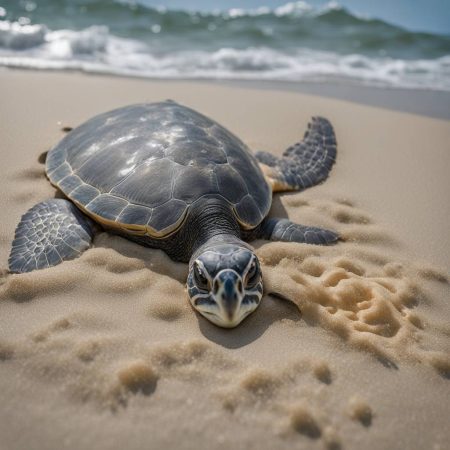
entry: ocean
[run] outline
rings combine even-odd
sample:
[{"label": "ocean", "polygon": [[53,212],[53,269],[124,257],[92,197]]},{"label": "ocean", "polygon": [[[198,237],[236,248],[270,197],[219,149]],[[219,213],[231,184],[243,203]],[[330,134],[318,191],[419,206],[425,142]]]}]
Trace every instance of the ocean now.
[{"label": "ocean", "polygon": [[365,17],[355,14],[334,2],[316,8],[303,1],[287,3],[277,8],[233,9],[223,11],[201,12],[155,8],[136,2],[105,0],[0,0],[0,66],[26,68],[68,70],[167,79],[221,79],[324,82],[330,81],[342,83],[389,87],[415,88],[450,91],[450,36],[408,30],[375,18]]}]

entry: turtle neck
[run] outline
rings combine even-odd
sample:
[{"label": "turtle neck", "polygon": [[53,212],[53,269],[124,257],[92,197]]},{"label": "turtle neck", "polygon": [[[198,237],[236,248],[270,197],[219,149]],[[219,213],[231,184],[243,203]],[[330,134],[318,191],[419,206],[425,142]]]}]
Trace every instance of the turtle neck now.
[{"label": "turtle neck", "polygon": [[208,247],[226,243],[231,244],[241,245],[248,248],[247,244],[241,240],[241,231],[237,220],[229,205],[221,199],[213,198],[205,198],[193,205],[187,225],[192,238],[192,255],[191,262],[200,253],[206,250]]}]

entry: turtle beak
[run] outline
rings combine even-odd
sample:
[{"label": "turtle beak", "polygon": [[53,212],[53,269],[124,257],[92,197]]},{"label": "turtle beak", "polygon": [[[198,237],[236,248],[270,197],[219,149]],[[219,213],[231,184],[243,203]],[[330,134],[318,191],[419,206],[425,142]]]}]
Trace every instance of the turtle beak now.
[{"label": "turtle beak", "polygon": [[243,286],[241,277],[234,270],[222,270],[215,278],[213,286],[213,295],[220,309],[223,322],[222,326],[233,327],[239,323],[241,319],[239,312],[243,295]]}]

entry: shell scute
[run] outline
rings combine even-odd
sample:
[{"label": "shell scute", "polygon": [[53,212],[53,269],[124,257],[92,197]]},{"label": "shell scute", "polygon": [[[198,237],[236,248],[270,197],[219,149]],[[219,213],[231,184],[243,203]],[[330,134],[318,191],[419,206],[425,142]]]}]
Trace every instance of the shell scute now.
[{"label": "shell scute", "polygon": [[175,226],[179,224],[187,210],[187,204],[181,200],[175,199],[171,199],[165,204],[155,208],[152,216],[148,224],[151,229],[155,230],[156,234],[160,235],[160,234],[164,235],[165,230],[171,230]]},{"label": "shell scute", "polygon": [[253,222],[255,217],[258,217],[260,223],[264,217],[261,212],[259,207],[254,200],[252,196],[248,194],[236,205],[236,211],[239,216],[242,217],[244,223],[248,224]]},{"label": "shell scute", "polygon": [[[100,195],[100,191],[92,186],[84,183],[74,190],[70,192],[70,198],[75,201],[81,205],[86,205],[94,199]],[[64,191],[68,197],[69,193]]]},{"label": "shell scute", "polygon": [[174,144],[167,149],[166,152],[167,157],[171,159],[178,164],[188,166],[186,165],[207,166],[217,164],[227,164],[227,156],[225,152],[216,145],[209,145],[203,141],[198,142],[196,141],[181,141]]},{"label": "shell scute", "polygon": [[60,185],[63,190],[68,194],[70,193],[77,188],[82,184],[81,180],[78,176],[74,175],[68,175],[68,176],[64,178],[60,181]]},{"label": "shell scute", "polygon": [[87,211],[100,217],[107,220],[114,221],[125,208],[128,204],[127,200],[108,194],[102,194],[97,197],[88,204],[85,207]]},{"label": "shell scute", "polygon": [[124,208],[117,217],[116,222],[121,223],[125,225],[134,225],[143,227],[149,222],[152,215],[153,210],[147,207],[142,206],[138,205],[130,204]]},{"label": "shell scute", "polygon": [[173,197],[183,201],[189,205],[204,195],[211,195],[219,193],[216,179],[213,169],[206,167],[183,166],[177,168],[174,182]]},{"label": "shell scute", "polygon": [[142,164],[135,170],[133,174],[126,178],[112,189],[111,193],[119,195],[133,203],[143,205],[152,208],[166,202],[171,198],[172,192],[172,178],[174,167],[174,163],[165,158],[161,159],[147,161]]},{"label": "shell scute", "polygon": [[220,165],[216,166],[215,171],[218,184],[219,192],[229,201],[234,204],[238,203],[244,196],[248,194],[248,190],[243,178],[239,174],[231,165],[227,164],[225,165]]}]

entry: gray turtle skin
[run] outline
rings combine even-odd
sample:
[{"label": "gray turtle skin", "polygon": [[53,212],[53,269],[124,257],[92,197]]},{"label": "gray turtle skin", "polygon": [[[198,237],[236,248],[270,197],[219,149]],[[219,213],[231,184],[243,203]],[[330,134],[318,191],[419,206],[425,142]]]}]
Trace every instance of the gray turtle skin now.
[{"label": "gray turtle skin", "polygon": [[96,116],[69,132],[48,154],[46,161],[46,174],[50,181],[65,195],[66,199],[50,199],[36,205],[24,215],[16,230],[9,261],[10,272],[21,273],[50,267],[78,256],[89,247],[99,227],[149,247],[162,249],[175,261],[189,262],[188,293],[192,305],[200,314],[219,326],[234,327],[257,308],[264,293],[260,263],[248,242],[257,239],[327,245],[338,241],[338,235],[330,230],[295,224],[285,218],[268,218],[273,192],[281,190],[301,190],[325,180],[335,160],[336,142],[332,125],[324,118],[314,117],[302,141],[288,148],[280,158],[261,151],[254,154],[240,139],[213,120],[191,109],[171,101],[159,103],[130,105]]}]

